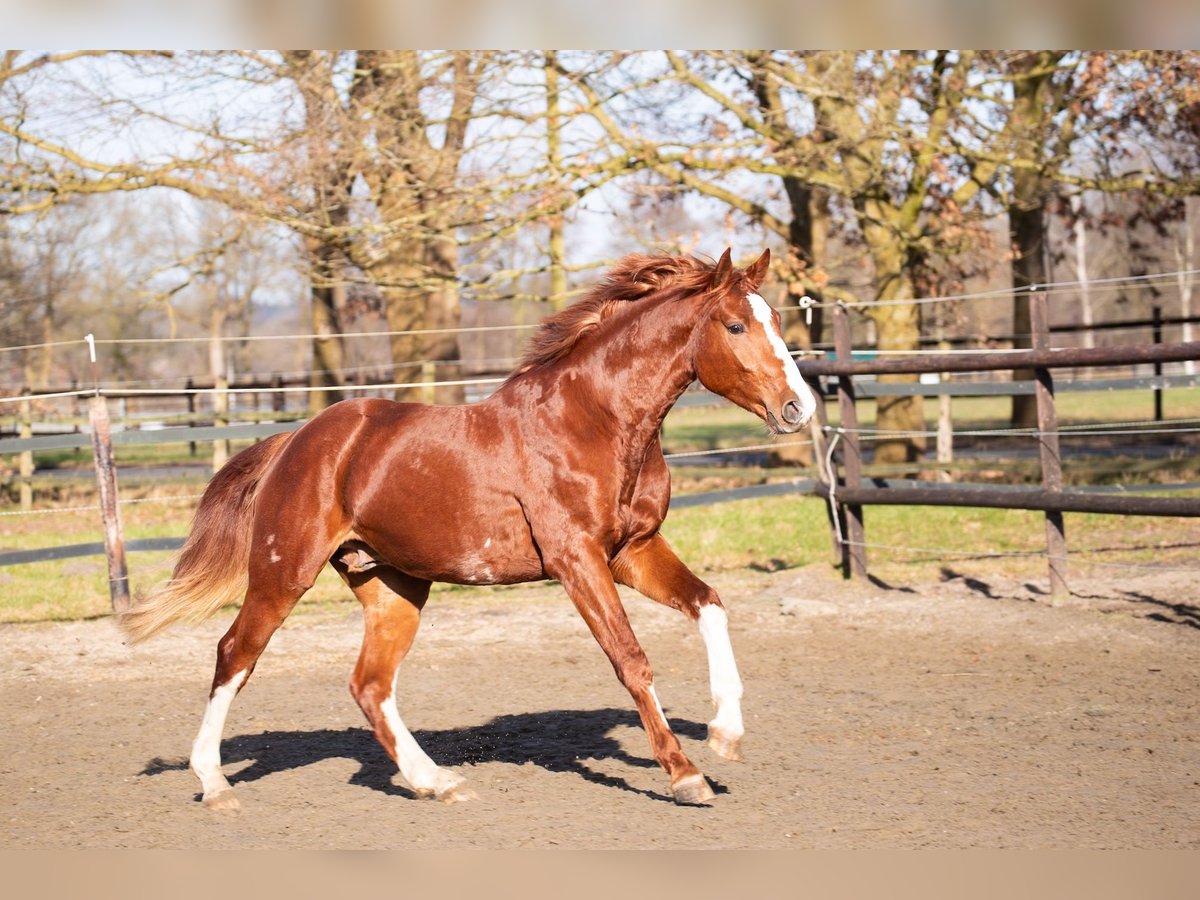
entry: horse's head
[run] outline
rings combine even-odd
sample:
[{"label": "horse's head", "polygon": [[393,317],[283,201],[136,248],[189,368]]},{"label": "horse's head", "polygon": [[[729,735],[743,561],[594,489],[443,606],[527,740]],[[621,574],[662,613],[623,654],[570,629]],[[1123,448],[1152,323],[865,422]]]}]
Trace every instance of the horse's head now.
[{"label": "horse's head", "polygon": [[782,338],[779,315],[756,291],[767,271],[770,255],[766,250],[756,262],[740,273],[733,269],[728,248],[712,271],[705,319],[700,323],[694,368],[703,386],[763,419],[774,434],[793,433],[806,426],[816,409],[816,398],[803,380]]}]

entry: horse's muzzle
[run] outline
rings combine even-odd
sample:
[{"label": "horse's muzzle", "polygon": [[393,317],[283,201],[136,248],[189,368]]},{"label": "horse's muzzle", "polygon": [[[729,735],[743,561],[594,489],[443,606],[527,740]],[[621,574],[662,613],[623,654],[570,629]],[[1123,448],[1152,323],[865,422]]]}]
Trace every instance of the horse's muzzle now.
[{"label": "horse's muzzle", "polygon": [[782,407],[778,415],[767,409],[764,417],[771,433],[779,435],[795,433],[804,427],[812,416],[805,413],[801,405],[796,400],[789,400]]},{"label": "horse's muzzle", "polygon": [[803,427],[807,422],[808,417],[804,415],[804,412],[798,400],[793,399],[786,402],[782,409],[782,417],[785,424],[791,427],[793,431]]}]

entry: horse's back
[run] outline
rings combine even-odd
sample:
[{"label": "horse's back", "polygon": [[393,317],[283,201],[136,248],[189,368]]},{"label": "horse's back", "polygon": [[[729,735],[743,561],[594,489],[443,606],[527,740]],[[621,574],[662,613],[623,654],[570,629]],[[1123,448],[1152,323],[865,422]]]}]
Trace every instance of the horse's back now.
[{"label": "horse's back", "polygon": [[374,399],[347,400],[329,408],[296,433],[296,456],[321,469],[320,485],[306,485],[304,476],[289,476],[289,483],[317,490],[340,507],[348,536],[366,543],[381,560],[415,577],[459,583],[506,583],[543,578],[542,566],[514,488],[519,482],[516,459],[504,449],[512,436],[501,411],[482,406],[439,406]]}]

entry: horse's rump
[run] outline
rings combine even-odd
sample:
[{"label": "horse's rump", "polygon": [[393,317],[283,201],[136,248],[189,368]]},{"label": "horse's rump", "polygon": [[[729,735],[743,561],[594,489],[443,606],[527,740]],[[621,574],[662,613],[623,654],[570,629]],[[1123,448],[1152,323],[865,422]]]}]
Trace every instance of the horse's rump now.
[{"label": "horse's rump", "polygon": [[246,588],[253,514],[259,487],[270,466],[292,435],[283,433],[269,437],[234,456],[211,479],[197,508],[189,537],[180,551],[170,580],[137,597],[132,607],[119,617],[119,624],[133,643],[140,642],[178,620],[200,621],[209,617],[220,607],[240,599]]}]

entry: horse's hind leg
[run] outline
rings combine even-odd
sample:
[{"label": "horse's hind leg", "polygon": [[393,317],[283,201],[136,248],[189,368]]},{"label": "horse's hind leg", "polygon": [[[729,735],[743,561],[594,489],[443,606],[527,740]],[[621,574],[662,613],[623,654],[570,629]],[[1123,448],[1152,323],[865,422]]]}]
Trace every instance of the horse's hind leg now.
[{"label": "horse's hind leg", "polygon": [[216,664],[210,696],[200,728],[192,748],[189,766],[202,783],[202,804],[211,809],[237,809],[240,805],[221,769],[220,744],[227,715],[234,698],[247,681],[271,637],[315,579],[323,563],[308,566],[309,572],[296,574],[294,578],[282,577],[283,573],[252,564],[248,590],[240,611],[229,629],[218,643]]},{"label": "horse's hind leg", "polygon": [[350,682],[350,690],[371,725],[377,740],[396,763],[402,777],[418,797],[430,797],[449,802],[471,799],[474,795],[462,786],[463,779],[451,771],[438,767],[420,747],[400,717],[396,702],[397,673],[401,662],[411,647],[430,588],[430,582],[413,578],[382,564],[361,572],[348,572],[342,560],[334,559],[334,565],[364,606],[364,638],[360,654]]}]

